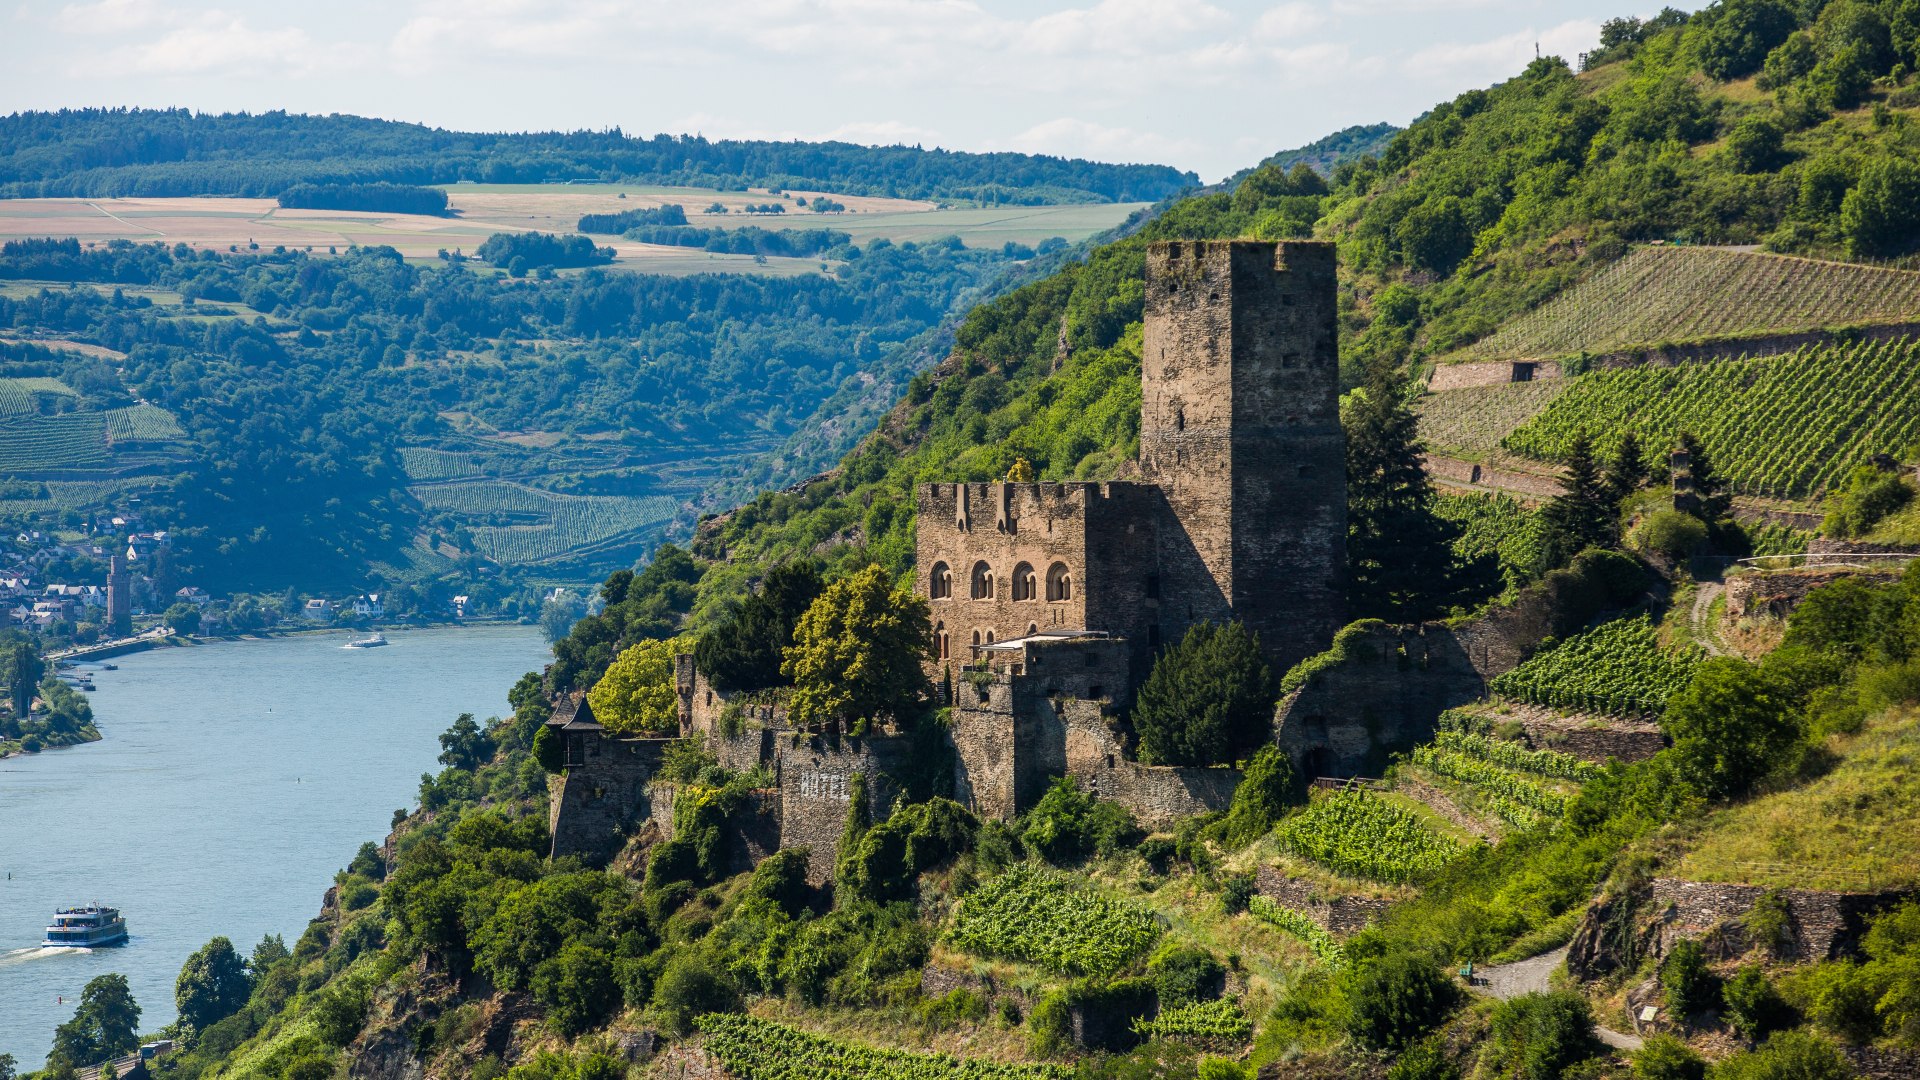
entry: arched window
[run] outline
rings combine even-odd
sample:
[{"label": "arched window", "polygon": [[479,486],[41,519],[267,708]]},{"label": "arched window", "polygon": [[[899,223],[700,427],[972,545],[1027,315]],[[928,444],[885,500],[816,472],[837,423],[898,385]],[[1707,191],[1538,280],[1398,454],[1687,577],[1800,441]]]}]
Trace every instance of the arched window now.
[{"label": "arched window", "polygon": [[935,563],[930,573],[929,584],[929,594],[932,599],[944,599],[951,597],[952,587],[952,576],[950,568],[943,560]]},{"label": "arched window", "polygon": [[1029,601],[1038,598],[1037,577],[1032,566],[1025,562],[1021,562],[1014,569],[1011,584],[1012,599],[1016,601]]},{"label": "arched window", "polygon": [[1065,564],[1056,562],[1049,567],[1046,580],[1046,599],[1051,602],[1061,602],[1073,600],[1073,583],[1071,574]]},{"label": "arched window", "polygon": [[971,575],[971,598],[977,600],[994,598],[994,585],[993,574],[988,563],[981,560],[974,565]]},{"label": "arched window", "polygon": [[1027,629],[1027,635],[1030,637],[1037,635],[1039,631],[1037,624],[1033,623],[1030,623]]},{"label": "arched window", "polygon": [[990,645],[994,644],[995,640],[994,631],[988,629],[985,633],[985,644]]},{"label": "arched window", "polygon": [[981,644],[981,632],[977,629],[972,632],[972,645],[977,649]]}]

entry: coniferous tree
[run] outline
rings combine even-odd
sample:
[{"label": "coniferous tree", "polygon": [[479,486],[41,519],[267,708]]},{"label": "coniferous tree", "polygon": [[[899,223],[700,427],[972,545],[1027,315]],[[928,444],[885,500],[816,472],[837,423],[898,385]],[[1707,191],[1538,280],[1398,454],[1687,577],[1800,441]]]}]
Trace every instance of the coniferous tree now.
[{"label": "coniferous tree", "polygon": [[1158,659],[1139,693],[1133,716],[1141,758],[1151,764],[1202,765],[1227,764],[1243,753],[1267,740],[1278,686],[1260,651],[1257,637],[1238,622],[1225,625],[1202,623],[1194,625],[1184,637]]},{"label": "coniferous tree", "polygon": [[1704,446],[1692,432],[1682,432],[1679,438],[1679,445],[1689,456],[1693,487],[1698,503],[1698,514],[1705,521],[1712,523],[1726,516],[1731,509],[1731,496],[1725,489],[1724,481],[1716,475]]},{"label": "coniferous tree", "polygon": [[1542,534],[1539,549],[1544,571],[1565,565],[1587,547],[1609,547],[1618,540],[1617,504],[1595,458],[1591,440],[1582,433],[1574,441],[1561,482],[1563,491],[1541,510]]},{"label": "coniferous tree", "polygon": [[695,664],[717,689],[727,693],[784,685],[790,681],[781,673],[784,649],[792,643],[793,627],[824,589],[817,566],[808,560],[780,564],[769,570],[758,589],[729,617],[701,636],[694,649]]},{"label": "coniferous tree", "polygon": [[1442,611],[1460,594],[1462,581],[1451,546],[1460,534],[1457,527],[1432,513],[1433,491],[1421,458],[1416,418],[1404,399],[1404,384],[1388,361],[1371,364],[1366,385],[1342,413],[1347,438],[1349,599],[1354,614],[1400,620],[1420,619]]},{"label": "coniferous tree", "polygon": [[1629,430],[1623,437],[1607,467],[1606,484],[1609,494],[1616,506],[1644,486],[1649,478],[1650,472],[1645,461],[1642,446],[1636,435]]}]

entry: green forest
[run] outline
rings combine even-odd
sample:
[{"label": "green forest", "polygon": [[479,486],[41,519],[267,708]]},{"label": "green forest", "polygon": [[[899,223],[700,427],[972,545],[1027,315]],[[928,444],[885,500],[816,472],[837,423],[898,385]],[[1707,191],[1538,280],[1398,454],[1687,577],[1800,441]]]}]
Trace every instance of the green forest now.
[{"label": "green forest", "polygon": [[618,130],[515,134],[454,132],[412,124],[342,115],[198,113],[183,109],[73,109],[0,116],[0,197],[225,195],[272,197],[295,185],[619,182],[742,190],[799,188],[904,198],[969,200],[987,205],[1156,201],[1199,183],[1194,174],[1159,165],[1113,165],[1018,153],[968,153],[904,146],[870,147],[853,144],[711,140],[696,136],[631,137]]}]

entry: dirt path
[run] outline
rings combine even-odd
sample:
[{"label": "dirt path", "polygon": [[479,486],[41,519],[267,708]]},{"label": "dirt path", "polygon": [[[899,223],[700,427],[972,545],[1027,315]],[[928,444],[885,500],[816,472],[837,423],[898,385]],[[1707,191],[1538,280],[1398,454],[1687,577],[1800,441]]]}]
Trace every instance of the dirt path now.
[{"label": "dirt path", "polygon": [[[1475,988],[1491,996],[1506,1000],[1528,993],[1548,991],[1551,973],[1560,967],[1569,952],[1568,947],[1564,946],[1546,954],[1509,964],[1494,966],[1475,970]],[[1616,1049],[1631,1051],[1640,1049],[1643,1044],[1642,1038],[1596,1025],[1596,1035],[1603,1042]]]},{"label": "dirt path", "polygon": [[1712,615],[1713,603],[1724,594],[1725,585],[1718,581],[1700,581],[1696,589],[1690,614],[1690,623],[1694,640],[1711,655],[1718,656],[1728,655],[1725,648],[1720,644]]}]

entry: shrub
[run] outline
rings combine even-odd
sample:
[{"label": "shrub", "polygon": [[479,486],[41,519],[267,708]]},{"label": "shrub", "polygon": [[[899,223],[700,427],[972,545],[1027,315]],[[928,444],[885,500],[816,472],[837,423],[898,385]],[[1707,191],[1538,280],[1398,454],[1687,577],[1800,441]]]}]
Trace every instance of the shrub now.
[{"label": "shrub", "polygon": [[1388,1068],[1387,1080],[1459,1080],[1460,1070],[1446,1054],[1443,1037],[1436,1035],[1420,1042],[1397,1057]]},{"label": "shrub", "polygon": [[1660,978],[1669,1011],[1677,1019],[1683,1021],[1716,1005],[1720,999],[1720,979],[1708,968],[1704,950],[1698,941],[1683,938],[1672,948],[1661,967]]},{"label": "shrub", "polygon": [[1783,760],[1802,736],[1801,722],[1782,686],[1764,670],[1733,658],[1713,658],[1700,663],[1689,686],[1669,700],[1665,722],[1684,776],[1710,797],[1729,798],[1745,794]]},{"label": "shrub", "polygon": [[661,974],[654,988],[653,1007],[663,1026],[676,1036],[685,1036],[693,1030],[692,1021],[695,1016],[715,1012],[730,1012],[738,1010],[738,998],[732,986],[700,952],[688,951],[674,957]]},{"label": "shrub", "polygon": [[1349,969],[1344,981],[1349,1011],[1347,1030],[1352,1037],[1374,1048],[1400,1052],[1418,1041],[1445,1020],[1458,1002],[1458,989],[1435,963],[1410,953],[1392,953]]},{"label": "shrub", "polygon": [[1800,1031],[1788,1031],[1777,1034],[1758,1050],[1733,1057],[1721,1063],[1714,1071],[1715,1080],[1847,1080],[1854,1075],[1845,1058],[1830,1044],[1814,1035]]},{"label": "shrub", "polygon": [[1793,1019],[1786,1003],[1758,965],[1748,965],[1741,968],[1723,987],[1723,1000],[1726,1006],[1728,1019],[1742,1036],[1751,1040],[1761,1040],[1774,1031],[1789,1025]]},{"label": "shrub", "polygon": [[1238,622],[1224,625],[1199,623],[1158,659],[1141,688],[1133,715],[1142,761],[1171,765],[1215,765],[1228,763],[1266,739],[1278,690],[1255,635]]},{"label": "shrub", "polygon": [[1644,554],[1658,554],[1675,561],[1691,556],[1706,546],[1708,539],[1708,527],[1696,517],[1678,510],[1669,509],[1656,512],[1635,527],[1629,538],[1629,544]]},{"label": "shrub", "polygon": [[1165,946],[1148,964],[1148,974],[1152,981],[1162,1009],[1218,997],[1224,989],[1225,968],[1210,951],[1196,946],[1182,944]]},{"label": "shrub", "polygon": [[1073,777],[1062,777],[1057,779],[1038,803],[1024,817],[1018,826],[1021,843],[1055,865],[1067,865],[1079,862],[1093,855],[1108,855],[1137,843],[1141,833],[1126,809],[1115,803],[1104,802],[1081,790]]},{"label": "shrub", "polygon": [[1642,1048],[1633,1056],[1633,1075],[1640,1080],[1705,1080],[1707,1068],[1705,1060],[1692,1050],[1681,1040],[1671,1035],[1659,1034],[1647,1038]]},{"label": "shrub", "polygon": [[1592,1016],[1585,999],[1574,992],[1559,991],[1544,993],[1529,993],[1498,1004],[1493,1013],[1489,1047],[1482,1059],[1499,1067],[1502,1075],[1528,1080],[1553,1080],[1563,1075],[1570,1066],[1599,1052]]},{"label": "shrub", "polygon": [[1229,1058],[1213,1057],[1205,1057],[1199,1062],[1196,1072],[1197,1080],[1254,1080],[1255,1071],[1252,1066]]},{"label": "shrub", "polygon": [[612,961],[604,950],[582,941],[574,941],[565,946],[558,955],[536,969],[532,981],[533,996],[546,1008],[548,1022],[562,1036],[573,1037],[603,1023],[622,998],[621,989],[615,981]]},{"label": "shrub", "polygon": [[1256,751],[1241,782],[1235,791],[1232,803],[1220,826],[1221,837],[1228,846],[1242,847],[1268,832],[1289,807],[1302,801],[1303,790],[1293,770],[1290,758],[1275,745],[1266,745]]}]

